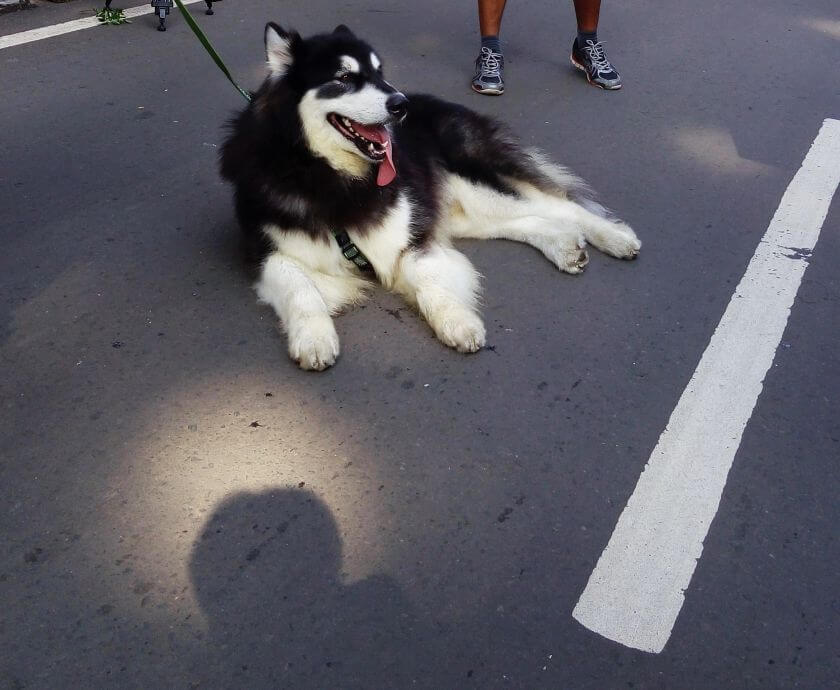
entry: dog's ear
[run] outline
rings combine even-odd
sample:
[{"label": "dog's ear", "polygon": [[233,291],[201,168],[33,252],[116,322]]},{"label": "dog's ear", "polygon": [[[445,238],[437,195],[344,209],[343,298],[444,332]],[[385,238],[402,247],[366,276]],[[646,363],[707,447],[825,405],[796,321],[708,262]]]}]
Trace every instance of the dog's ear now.
[{"label": "dog's ear", "polygon": [[266,25],[264,37],[267,61],[272,75],[282,77],[288,70],[293,61],[301,40],[300,35],[293,31],[287,31],[274,22],[270,22]]},{"label": "dog's ear", "polygon": [[345,25],[341,24],[334,29],[333,34],[349,38],[355,38],[355,34]]}]

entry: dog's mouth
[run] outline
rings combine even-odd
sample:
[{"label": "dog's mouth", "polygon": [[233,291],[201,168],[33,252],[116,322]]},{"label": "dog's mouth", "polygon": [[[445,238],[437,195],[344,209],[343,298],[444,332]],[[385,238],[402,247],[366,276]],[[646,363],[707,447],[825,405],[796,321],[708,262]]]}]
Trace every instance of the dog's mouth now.
[{"label": "dog's mouth", "polygon": [[330,113],[327,118],[331,125],[356,146],[365,158],[375,163],[379,163],[376,180],[377,185],[385,186],[392,182],[396,176],[390,134],[384,125],[365,125],[349,118],[335,113]]},{"label": "dog's mouth", "polygon": [[335,113],[330,113],[327,118],[331,125],[340,132],[343,136],[354,144],[364,156],[373,162],[381,162],[386,158],[388,149],[390,145],[390,136],[386,128],[382,125],[364,125],[349,118]]}]

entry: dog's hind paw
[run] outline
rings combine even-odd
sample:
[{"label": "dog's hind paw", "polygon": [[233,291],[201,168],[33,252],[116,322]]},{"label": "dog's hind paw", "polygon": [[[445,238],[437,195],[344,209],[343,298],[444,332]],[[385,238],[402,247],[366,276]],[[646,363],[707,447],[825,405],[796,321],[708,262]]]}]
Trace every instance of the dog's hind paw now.
[{"label": "dog's hind paw", "polygon": [[581,248],[573,249],[560,249],[553,254],[552,259],[561,271],[571,274],[578,274],[584,271],[589,261],[589,257],[587,251]]},{"label": "dog's hind paw", "polygon": [[618,258],[629,260],[633,260],[638,257],[641,246],[641,242],[636,235],[630,226],[622,222],[618,222],[611,225],[610,232],[603,234],[602,245],[598,248],[606,253]]},{"label": "dog's hind paw", "polygon": [[333,365],[339,355],[339,339],[331,319],[325,316],[307,319],[304,323],[299,325],[289,336],[289,353],[291,358],[298,363],[302,369],[309,370],[321,371]]}]

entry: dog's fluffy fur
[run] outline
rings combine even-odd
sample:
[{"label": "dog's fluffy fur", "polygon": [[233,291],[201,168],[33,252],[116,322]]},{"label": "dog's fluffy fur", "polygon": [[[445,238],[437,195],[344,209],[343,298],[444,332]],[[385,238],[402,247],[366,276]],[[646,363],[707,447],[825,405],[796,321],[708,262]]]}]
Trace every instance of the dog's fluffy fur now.
[{"label": "dog's fluffy fur", "polygon": [[[304,369],[322,370],[336,362],[340,343],[331,316],[362,300],[373,278],[344,258],[331,230],[344,230],[372,263],[377,281],[416,307],[443,343],[462,352],[475,352],[485,344],[485,328],[477,311],[478,275],[466,257],[451,246],[455,238],[502,238],[525,242],[537,248],[563,272],[579,274],[587,264],[586,242],[615,257],[633,259],[641,246],[633,230],[590,199],[582,182],[564,168],[551,164],[539,152],[523,150],[499,124],[464,107],[421,94],[405,97],[383,79],[380,55],[345,27],[305,39],[272,23],[266,26],[265,41],[269,74],[249,105],[235,120],[222,152],[221,173],[234,184],[236,209],[248,249],[262,263],[256,289],[260,300],[274,307],[288,335],[289,355]],[[397,175],[388,183],[391,159]]]}]

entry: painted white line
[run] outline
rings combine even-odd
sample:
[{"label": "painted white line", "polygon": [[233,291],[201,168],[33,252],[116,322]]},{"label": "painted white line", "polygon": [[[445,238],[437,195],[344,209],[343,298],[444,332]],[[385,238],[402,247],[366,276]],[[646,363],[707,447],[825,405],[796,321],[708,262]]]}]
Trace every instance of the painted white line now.
[{"label": "painted white line", "polygon": [[607,638],[636,649],[658,654],[668,641],[718,506],[732,462],[785,328],[797,292],[840,178],[840,121],[825,120],[802,165],[788,187],[773,218],[645,468],[572,614],[582,625]]},{"label": "painted white line", "polygon": [[[12,47],[69,33],[102,25],[95,17],[87,17],[58,24],[21,32],[0,37],[0,49]],[[130,19],[139,16],[153,13],[155,9],[148,5],[125,9],[125,16]],[[204,0],[184,0],[185,5],[193,4]]]}]

